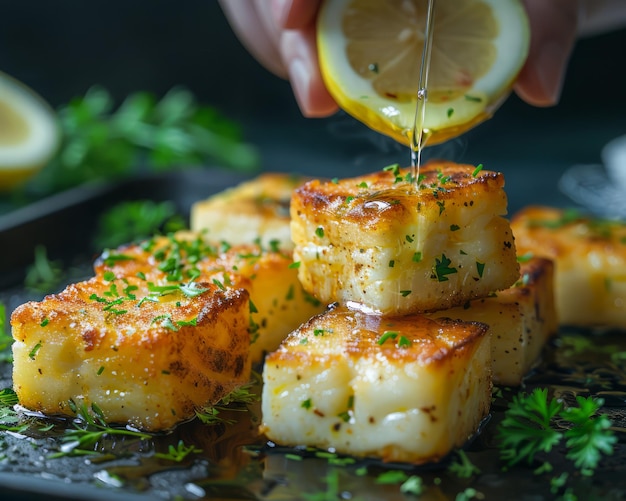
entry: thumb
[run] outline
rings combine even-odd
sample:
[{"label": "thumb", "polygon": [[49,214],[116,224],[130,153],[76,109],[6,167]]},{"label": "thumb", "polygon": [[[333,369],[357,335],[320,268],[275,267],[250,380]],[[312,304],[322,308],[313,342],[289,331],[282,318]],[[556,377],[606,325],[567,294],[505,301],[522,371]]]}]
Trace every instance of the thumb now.
[{"label": "thumb", "polygon": [[537,106],[551,106],[556,104],[560,97],[567,66],[576,38],[579,2],[570,0],[524,0],[530,23],[531,37],[528,58],[518,77],[514,88],[519,97],[530,104]]}]

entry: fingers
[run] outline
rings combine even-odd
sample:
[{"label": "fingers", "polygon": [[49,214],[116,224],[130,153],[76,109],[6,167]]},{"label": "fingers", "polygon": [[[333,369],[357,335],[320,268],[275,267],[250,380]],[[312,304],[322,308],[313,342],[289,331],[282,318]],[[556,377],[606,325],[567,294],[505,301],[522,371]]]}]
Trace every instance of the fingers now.
[{"label": "fingers", "polygon": [[321,76],[318,59],[315,35],[315,22],[320,0],[220,0],[221,5],[233,29],[248,51],[265,67],[277,75],[290,80],[296,100],[304,116],[309,117],[324,117],[332,114],[339,108],[328,92]]},{"label": "fingers", "polygon": [[275,24],[275,20],[267,15],[268,8],[258,8],[259,2],[252,2],[248,0],[220,0],[220,5],[236,35],[249,52],[266,68],[280,77],[287,78],[287,73],[278,49],[279,43],[278,29]]},{"label": "fingers", "polygon": [[320,0],[272,0],[272,8],[277,24],[284,29],[299,29],[308,27],[314,24],[317,12],[320,5]]},{"label": "fingers", "polygon": [[338,110],[338,106],[327,90],[320,71],[315,36],[315,26],[311,25],[305,29],[284,31],[281,37],[280,48],[284,62],[287,68],[292,88],[300,109],[305,117],[323,117],[331,115]]},{"label": "fingers", "polygon": [[578,2],[570,0],[524,0],[530,23],[531,37],[529,52],[527,60],[519,75],[514,88],[517,94],[528,103],[537,106],[548,106],[555,105],[559,100],[570,55],[575,43],[577,30]]}]

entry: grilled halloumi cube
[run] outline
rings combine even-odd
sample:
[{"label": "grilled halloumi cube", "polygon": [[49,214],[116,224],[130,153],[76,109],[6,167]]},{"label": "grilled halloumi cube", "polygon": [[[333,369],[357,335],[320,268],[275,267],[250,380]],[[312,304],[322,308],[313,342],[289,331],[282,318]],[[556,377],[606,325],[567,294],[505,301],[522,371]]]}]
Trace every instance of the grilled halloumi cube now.
[{"label": "grilled halloumi cube", "polygon": [[205,200],[193,204],[190,217],[191,230],[197,232],[205,232],[206,238],[212,241],[226,241],[232,244],[251,244],[260,239],[260,243],[265,247],[276,245],[282,249],[291,250],[293,246],[290,234],[289,204],[293,190],[304,182],[304,178],[290,174],[266,173],[254,179],[219,193]]},{"label": "grilled halloumi cube", "polygon": [[324,310],[320,302],[304,291],[298,279],[290,253],[285,251],[267,250],[255,244],[231,246],[223,244],[210,245],[194,233],[185,233],[175,236],[154,238],[142,244],[129,245],[103,254],[95,264],[96,276],[103,277],[108,273],[119,278],[139,275],[147,285],[155,289],[165,288],[192,279],[216,284],[224,289],[243,288],[249,292],[250,300],[251,359],[253,363],[260,363],[266,353],[275,350],[287,334],[314,315]]},{"label": "grilled halloumi cube", "polygon": [[536,363],[547,340],[558,331],[558,327],[554,299],[554,277],[552,260],[534,257],[521,263],[521,278],[511,287],[489,297],[474,300],[461,307],[457,307],[429,314],[433,318],[446,317],[468,321],[477,321],[489,325],[491,340],[493,380],[496,384],[514,386],[521,384],[523,378]]},{"label": "grilled halloumi cube", "polygon": [[626,328],[626,223],[622,222],[601,220],[583,215],[577,211],[545,207],[527,207],[514,216],[511,223],[520,255],[529,254],[551,258],[555,264],[555,291],[557,315],[561,324],[580,326],[609,326]]},{"label": "grilled halloumi cube", "polygon": [[357,302],[379,312],[403,314],[449,308],[509,287],[520,277],[514,243],[508,221],[503,218],[507,202],[502,174],[478,170],[470,166],[440,162],[428,164],[421,169],[419,191],[402,180],[409,174],[408,170],[385,171],[336,182],[312,181],[295,190],[291,207],[294,260],[300,263],[299,277],[305,289],[323,302]]},{"label": "grilled halloumi cube", "polygon": [[75,416],[75,407],[98,405],[106,422],[126,424],[149,431],[167,430],[182,421],[193,418],[197,409],[214,404],[233,389],[249,381],[250,373],[248,322],[248,294],[244,289],[223,291],[213,284],[196,284],[191,298],[180,291],[163,294],[150,294],[138,278],[129,277],[122,280],[103,281],[95,279],[71,285],[59,294],[47,296],[40,302],[28,302],[17,308],[12,315],[14,369],[13,374],[14,388],[22,406],[51,415]]},{"label": "grilled halloumi cube", "polygon": [[454,447],[460,446],[473,434],[489,409],[491,394],[490,341],[486,325],[441,319],[433,320],[420,315],[382,316],[337,307],[315,317],[288,336],[279,349],[267,357],[263,372],[262,421],[261,431],[271,440],[282,445],[305,445],[320,448],[332,448],[341,453],[380,458],[384,460],[420,463],[439,460]]}]

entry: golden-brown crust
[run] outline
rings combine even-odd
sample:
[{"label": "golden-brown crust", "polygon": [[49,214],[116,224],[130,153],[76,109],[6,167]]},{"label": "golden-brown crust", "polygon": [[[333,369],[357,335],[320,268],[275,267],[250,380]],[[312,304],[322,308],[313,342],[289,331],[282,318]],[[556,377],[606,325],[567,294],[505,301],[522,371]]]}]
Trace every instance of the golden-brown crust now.
[{"label": "golden-brown crust", "polygon": [[[267,357],[266,362],[271,363],[274,358],[294,358],[294,364],[299,357],[323,357],[334,352],[353,358],[370,357],[374,358],[381,357],[395,363],[401,363],[416,360],[423,364],[434,364],[452,357],[466,346],[472,344],[487,333],[488,326],[478,322],[466,322],[444,318],[434,320],[421,315],[396,316],[371,314],[344,307],[338,306],[326,312],[314,317],[288,336],[279,350]],[[328,338],[328,343],[315,339],[319,350],[311,350],[309,343],[302,344],[302,339],[316,331]],[[381,337],[387,330],[396,334],[381,343]],[[399,348],[398,343],[401,336],[406,340],[407,346]]]},{"label": "golden-brown crust", "polygon": [[[312,180],[295,190],[297,206],[303,206],[314,213],[318,211],[337,213],[350,220],[368,225],[376,224],[376,220],[373,216],[384,213],[386,220],[390,217],[404,219],[408,213],[413,213],[416,209],[412,202],[414,198],[407,195],[414,195],[414,187],[405,182],[396,182],[396,177],[404,178],[410,173],[410,169],[401,169],[397,176],[391,172],[379,171],[366,175],[334,181]],[[421,181],[419,191],[422,202],[426,206],[439,202],[458,200],[458,187],[471,188],[471,198],[480,192],[499,190],[504,186],[504,178],[501,173],[490,171],[481,171],[475,174],[476,167],[448,162],[430,162],[420,169]],[[461,203],[473,204],[472,199]],[[417,210],[422,210],[418,205]]]}]

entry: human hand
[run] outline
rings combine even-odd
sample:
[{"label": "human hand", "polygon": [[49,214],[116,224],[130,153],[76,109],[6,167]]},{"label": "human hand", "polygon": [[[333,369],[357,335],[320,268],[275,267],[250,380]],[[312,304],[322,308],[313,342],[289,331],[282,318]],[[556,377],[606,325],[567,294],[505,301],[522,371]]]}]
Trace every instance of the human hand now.
[{"label": "human hand", "polygon": [[[320,72],[315,37],[315,21],[321,0],[220,0],[222,7],[234,30],[246,48],[267,68],[282,77],[290,80],[297,101],[304,117],[322,117],[331,115],[339,108],[326,89]],[[575,43],[579,24],[580,7],[586,0],[523,0],[530,21],[531,37],[528,58],[517,79],[514,89],[518,96],[528,103],[537,106],[554,106],[559,100],[570,55]],[[624,0],[605,0],[604,4],[613,4]],[[594,10],[602,0],[594,0]]]}]

